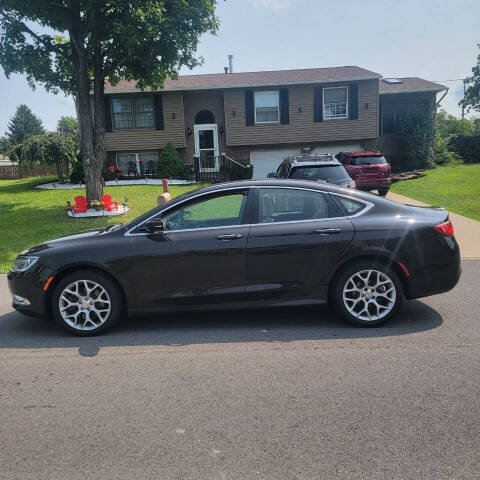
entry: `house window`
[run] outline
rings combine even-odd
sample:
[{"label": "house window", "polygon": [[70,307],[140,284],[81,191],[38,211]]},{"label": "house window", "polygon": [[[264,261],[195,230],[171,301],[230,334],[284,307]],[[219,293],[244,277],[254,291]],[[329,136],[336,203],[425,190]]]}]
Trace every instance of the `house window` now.
[{"label": "house window", "polygon": [[155,153],[138,153],[116,154],[116,161],[117,165],[121,170],[122,174],[126,176],[135,176],[145,174],[155,174],[158,158],[158,154],[154,152]]},{"label": "house window", "polygon": [[255,93],[255,123],[279,123],[279,91],[260,91]]},{"label": "house window", "polygon": [[382,124],[382,136],[385,135],[393,134],[395,129],[395,113],[393,105],[388,104],[382,106],[382,116],[381,120]]},{"label": "house window", "polygon": [[348,118],[348,87],[337,87],[333,88],[323,88],[323,103],[324,107],[323,116],[324,120],[333,119],[341,119]]},{"label": "house window", "polygon": [[154,127],[154,116],[153,97],[126,97],[124,98],[113,98],[112,103],[113,123],[115,129],[152,128]]}]

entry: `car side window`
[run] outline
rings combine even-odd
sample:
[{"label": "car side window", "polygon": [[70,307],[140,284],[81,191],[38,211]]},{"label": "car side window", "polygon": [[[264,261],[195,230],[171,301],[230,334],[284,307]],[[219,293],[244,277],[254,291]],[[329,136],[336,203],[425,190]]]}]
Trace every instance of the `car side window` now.
[{"label": "car side window", "polygon": [[280,178],[284,178],[285,170],[285,164],[282,163],[278,168],[276,173],[276,177]]},{"label": "car side window", "polygon": [[240,225],[242,223],[242,219],[247,199],[247,195],[248,191],[235,191],[237,192],[227,194],[211,196],[205,196],[198,200],[176,209],[168,212],[161,217],[164,223],[164,229],[170,231],[217,227]]},{"label": "car side window", "polygon": [[356,214],[360,212],[367,207],[364,203],[353,200],[352,199],[335,195],[332,195],[338,203],[342,205],[343,209],[348,216]]},{"label": "car side window", "polygon": [[306,190],[287,188],[261,188],[259,200],[259,219],[260,223],[268,223],[290,221],[313,220],[321,219],[329,217],[329,205],[325,195],[321,192]]}]

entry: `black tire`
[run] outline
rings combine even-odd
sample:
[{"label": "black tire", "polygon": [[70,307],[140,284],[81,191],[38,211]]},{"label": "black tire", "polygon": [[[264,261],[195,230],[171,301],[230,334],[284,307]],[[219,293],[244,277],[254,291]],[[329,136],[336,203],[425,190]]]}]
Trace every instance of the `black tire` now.
[{"label": "black tire", "polygon": [[380,196],[386,196],[388,193],[390,188],[388,187],[384,188],[379,188],[378,191]]},{"label": "black tire", "polygon": [[[76,271],[66,276],[56,285],[51,298],[51,306],[54,320],[64,328],[75,335],[82,336],[92,336],[100,334],[111,328],[121,317],[124,309],[122,293],[116,283],[106,275],[93,270],[84,269]],[[101,319],[93,313],[92,315],[100,326],[94,327],[91,323],[88,327],[89,329],[76,328],[68,323],[63,317],[60,311],[60,298],[66,287],[78,281],[96,282],[101,288],[92,291],[93,296],[103,288],[108,297],[102,297],[105,299],[109,298],[110,302],[110,310],[105,318]],[[95,306],[102,308],[108,306],[100,300]],[[73,306],[73,312],[77,312],[81,309]],[[72,300],[76,297],[70,297]]]},{"label": "black tire", "polygon": [[[380,325],[387,322],[394,316],[401,306],[404,298],[403,287],[402,283],[398,276],[394,271],[383,264],[364,260],[349,265],[340,272],[333,281],[331,293],[331,299],[334,308],[339,315],[348,322],[357,326],[366,327],[372,327]],[[376,280],[384,280],[386,275],[391,282],[395,290],[395,298],[393,302],[387,300],[384,296],[384,286],[378,287],[378,292],[358,292],[359,296],[350,301],[344,302],[344,289],[346,285],[354,275],[367,270],[372,270],[382,273]],[[359,318],[350,312],[346,305],[347,302],[352,308],[355,299],[363,295],[375,295],[375,298],[368,297],[364,300],[361,298],[355,307],[354,312],[358,315],[358,310],[363,310],[366,306],[368,311],[364,310],[363,316],[367,316],[369,311],[375,318],[375,311],[380,312],[381,318],[371,320]],[[382,304],[382,311],[374,305],[376,304],[368,305],[368,301],[374,302]],[[371,283],[375,283],[375,276],[372,272],[372,276]],[[353,292],[348,295],[354,297],[358,293]],[[385,307],[393,304],[388,312]],[[364,272],[362,275],[368,275]]]}]

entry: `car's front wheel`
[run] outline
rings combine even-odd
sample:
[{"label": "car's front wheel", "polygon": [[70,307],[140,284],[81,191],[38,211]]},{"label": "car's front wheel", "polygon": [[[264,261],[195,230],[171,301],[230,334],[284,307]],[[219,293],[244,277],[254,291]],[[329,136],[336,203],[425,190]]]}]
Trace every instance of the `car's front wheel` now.
[{"label": "car's front wheel", "polygon": [[85,336],[91,336],[101,333],[110,328],[120,319],[122,312],[122,296],[118,286],[107,276],[94,270],[80,270],[72,273],[63,278],[56,286],[52,296],[52,311],[54,318],[60,325],[76,335]]},{"label": "car's front wheel", "polygon": [[354,264],[343,270],[335,280],[332,289],[332,296],[333,304],[338,313],[349,322],[359,326],[377,326],[387,321],[394,316],[400,307],[403,300],[403,291],[402,284],[397,274],[392,270],[384,265],[363,261]]},{"label": "car's front wheel", "polygon": [[389,190],[388,186],[387,188],[379,188],[378,191],[380,196],[386,196],[389,191]]}]

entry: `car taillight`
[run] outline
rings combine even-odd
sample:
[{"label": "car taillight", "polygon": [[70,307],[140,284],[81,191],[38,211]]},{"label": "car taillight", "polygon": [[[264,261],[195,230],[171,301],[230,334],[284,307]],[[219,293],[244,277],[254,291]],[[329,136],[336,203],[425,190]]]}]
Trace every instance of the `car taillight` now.
[{"label": "car taillight", "polygon": [[453,236],[454,232],[454,229],[452,224],[450,220],[435,226],[436,231],[442,235],[448,237]]}]

